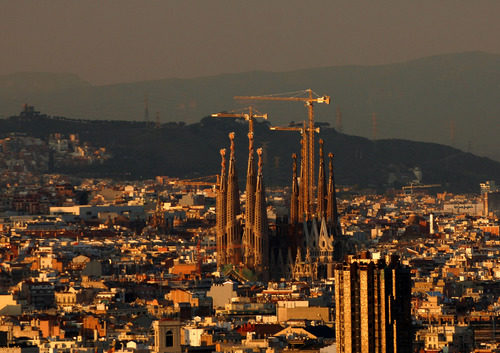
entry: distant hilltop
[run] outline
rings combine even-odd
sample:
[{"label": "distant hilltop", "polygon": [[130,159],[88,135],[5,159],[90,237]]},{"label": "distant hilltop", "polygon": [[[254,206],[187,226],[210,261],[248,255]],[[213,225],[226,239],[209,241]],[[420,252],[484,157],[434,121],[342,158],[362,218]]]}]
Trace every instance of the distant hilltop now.
[{"label": "distant hilltop", "polygon": [[[248,153],[247,124],[239,120],[207,117],[196,123],[190,124],[171,122],[157,126],[140,122],[121,121],[83,120],[53,117],[38,113],[35,108],[24,109],[22,114],[6,119],[0,119],[0,140],[12,133],[19,133],[47,140],[51,134],[78,135],[80,140],[101,148],[109,157],[96,164],[59,164],[54,171],[85,177],[109,177],[125,179],[135,179],[152,178],[157,175],[167,175],[173,177],[189,178],[217,174],[220,168],[219,148],[229,146],[228,133],[235,131],[237,169],[243,180],[246,173],[246,162]],[[400,188],[418,180],[425,184],[442,184],[441,190],[460,192],[479,192],[479,184],[487,180],[500,180],[500,163],[443,145],[395,139],[373,140],[341,133],[323,123],[319,137],[324,139],[325,153],[333,152],[336,179],[339,184],[382,190],[389,188]],[[300,153],[300,136],[297,132],[275,131],[270,130],[268,121],[257,121],[255,125],[255,146],[264,148],[264,177],[266,185],[289,186],[292,166],[291,153]]]},{"label": "distant hilltop", "polygon": [[[71,74],[25,73],[0,76],[0,115],[6,117],[16,114],[24,103],[32,104],[42,111],[54,115],[103,120],[145,120],[145,100],[151,122],[158,112],[161,122],[178,121],[193,123],[212,113],[248,105],[248,102],[236,102],[231,98],[236,95],[257,95],[295,91],[310,87],[321,95],[326,94],[332,97],[333,104],[329,106],[318,106],[316,120],[326,122],[350,134],[379,139],[396,138],[441,143],[500,160],[500,123],[500,87],[500,55],[477,52],[469,52],[435,56],[394,64],[371,66],[336,66],[284,72],[249,72],[188,79],[171,79],[95,86]],[[268,114],[276,125],[305,119],[306,112],[300,103],[258,102],[257,108]],[[342,117],[340,125],[338,117],[339,112]]]}]

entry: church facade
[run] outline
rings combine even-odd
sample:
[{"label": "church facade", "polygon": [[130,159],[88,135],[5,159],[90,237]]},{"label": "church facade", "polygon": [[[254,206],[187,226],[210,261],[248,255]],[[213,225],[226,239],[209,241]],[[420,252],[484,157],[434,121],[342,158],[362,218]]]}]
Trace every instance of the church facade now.
[{"label": "church facade", "polygon": [[[263,280],[286,278],[293,278],[297,280],[314,280],[333,277],[335,263],[343,258],[345,254],[351,251],[349,243],[342,235],[336,201],[335,181],[333,166],[333,154],[329,153],[328,178],[326,176],[323,139],[319,141],[319,168],[316,195],[311,213],[311,205],[306,205],[303,188],[297,170],[297,156],[292,154],[293,164],[289,216],[277,221],[271,230],[267,217],[265,191],[263,176],[262,148],[257,150],[258,161],[256,173],[254,160],[253,133],[248,134],[249,142],[249,151],[245,194],[246,194],[245,212],[241,214],[240,197],[235,161],[234,133],[229,133],[230,145],[229,163],[226,168],[226,149],[221,150],[221,168],[217,189],[216,214],[216,238],[218,267],[221,272],[230,268],[247,274],[248,278]],[[304,175],[305,171],[301,162],[300,175]]]}]

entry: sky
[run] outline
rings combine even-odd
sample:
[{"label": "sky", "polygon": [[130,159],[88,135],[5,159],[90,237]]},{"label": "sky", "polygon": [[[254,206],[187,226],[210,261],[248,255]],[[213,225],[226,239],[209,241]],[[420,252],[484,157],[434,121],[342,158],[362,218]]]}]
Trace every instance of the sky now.
[{"label": "sky", "polygon": [[65,72],[77,74],[83,79],[97,85],[167,78],[186,78],[258,70],[283,71],[324,66],[359,64],[373,65],[397,62],[432,55],[476,50],[500,54],[500,20],[500,1],[420,0],[369,1],[239,0],[165,0],[161,1],[131,0],[0,0],[0,75],[18,72]]}]

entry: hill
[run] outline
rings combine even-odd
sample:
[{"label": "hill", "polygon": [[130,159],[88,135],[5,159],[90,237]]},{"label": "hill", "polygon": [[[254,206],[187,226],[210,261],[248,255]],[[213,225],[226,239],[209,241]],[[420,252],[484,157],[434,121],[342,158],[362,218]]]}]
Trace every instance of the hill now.
[{"label": "hill", "polygon": [[[65,134],[78,133],[81,141],[87,141],[96,146],[104,146],[114,157],[102,165],[58,170],[62,172],[83,176],[112,177],[125,179],[150,178],[160,174],[178,177],[191,177],[218,174],[220,166],[219,149],[229,145],[228,132],[236,132],[236,153],[240,182],[244,182],[247,158],[247,125],[243,120],[204,118],[199,122],[191,124],[177,123],[166,123],[157,128],[149,127],[141,122],[76,120],[38,115],[30,117],[14,117],[0,120],[0,138],[11,132],[20,132],[45,139],[51,133],[57,132]],[[319,136],[325,140],[325,152],[334,152],[337,183],[364,187],[383,188],[390,186],[398,187],[415,179],[414,168],[419,167],[423,174],[423,183],[441,183],[448,191],[477,192],[479,183],[489,179],[500,180],[500,163],[487,158],[477,156],[443,145],[392,139],[373,141],[364,138],[338,133],[334,128],[323,128]],[[270,131],[268,122],[257,122],[255,126],[256,147],[264,146],[265,180],[268,185],[289,185],[291,176],[291,152],[299,153],[299,133]]]},{"label": "hill", "polygon": [[[248,102],[234,102],[233,95],[257,95],[301,90],[310,87],[321,95],[327,94],[333,97],[334,106],[317,105],[317,121],[329,122],[333,127],[336,123],[335,112],[339,107],[343,117],[343,132],[372,138],[372,113],[376,113],[377,121],[376,138],[381,139],[396,138],[448,144],[466,150],[500,160],[499,124],[500,110],[500,55],[477,52],[470,52],[429,57],[407,62],[375,66],[337,66],[285,72],[250,72],[192,79],[171,79],[100,86],[94,86],[72,75],[54,74],[19,74],[0,77],[0,114],[5,117],[17,113],[21,105],[27,102],[50,114],[91,119],[114,120],[144,120],[144,96],[148,95],[151,120],[158,111],[162,121],[183,121],[190,124],[211,113],[248,105]],[[274,125],[303,120],[307,113],[299,103],[254,102],[260,111],[269,113]]]}]

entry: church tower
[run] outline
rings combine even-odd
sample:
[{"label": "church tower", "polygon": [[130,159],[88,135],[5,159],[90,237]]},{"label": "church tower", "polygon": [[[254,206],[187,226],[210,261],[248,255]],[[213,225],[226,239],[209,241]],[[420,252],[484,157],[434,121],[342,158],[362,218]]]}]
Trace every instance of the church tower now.
[{"label": "church tower", "polygon": [[292,153],[293,165],[292,188],[291,194],[290,209],[290,224],[297,224],[299,220],[299,188],[297,176],[297,155]]},{"label": "church tower", "polygon": [[182,325],[180,321],[163,319],[165,320],[153,321],[154,335],[154,347],[152,351],[154,353],[182,353],[181,342],[181,338],[180,333]]},{"label": "church tower", "polygon": [[220,149],[221,161],[221,170],[220,175],[218,178],[218,185],[216,203],[216,236],[217,258],[217,264],[219,269],[226,264],[226,253],[225,253],[227,244],[226,237],[226,203],[227,189],[226,172],[225,149]]},{"label": "church tower", "polygon": [[324,155],[323,151],[324,143],[323,139],[319,139],[319,169],[317,193],[317,218],[320,222],[325,217],[326,209],[326,190],[324,160]]},{"label": "church tower", "polygon": [[305,162],[305,157],[304,159],[306,142],[303,138],[301,141],[302,154],[301,152],[300,176],[299,193],[299,222],[301,222],[308,218],[307,217],[306,192],[306,188],[307,190],[305,179],[306,181],[307,168]]},{"label": "church tower", "polygon": [[242,245],[243,260],[245,265],[249,267],[252,267],[254,263],[254,254],[253,250],[255,246],[254,242],[253,229],[255,214],[255,201],[256,179],[254,164],[253,132],[248,132],[249,146],[249,151],[247,172],[246,189],[245,224]]},{"label": "church tower", "polygon": [[328,184],[327,207],[327,222],[333,236],[335,238],[341,235],[341,230],[337,207],[336,196],[335,183],[333,165],[333,153],[329,153],[329,180]]},{"label": "church tower", "polygon": [[235,150],[234,139],[235,135],[233,131],[229,135],[231,144],[230,151],[230,155],[228,171],[226,218],[227,247],[226,256],[226,262],[237,266],[241,260],[241,240],[240,225],[237,217],[240,213],[239,194],[238,181],[235,163]]},{"label": "church tower", "polygon": [[268,227],[267,210],[265,190],[263,181],[262,164],[262,148],[257,149],[258,159],[258,170],[256,186],[255,203],[254,239],[255,266],[256,272],[260,272],[266,277],[268,270],[269,248]]}]

